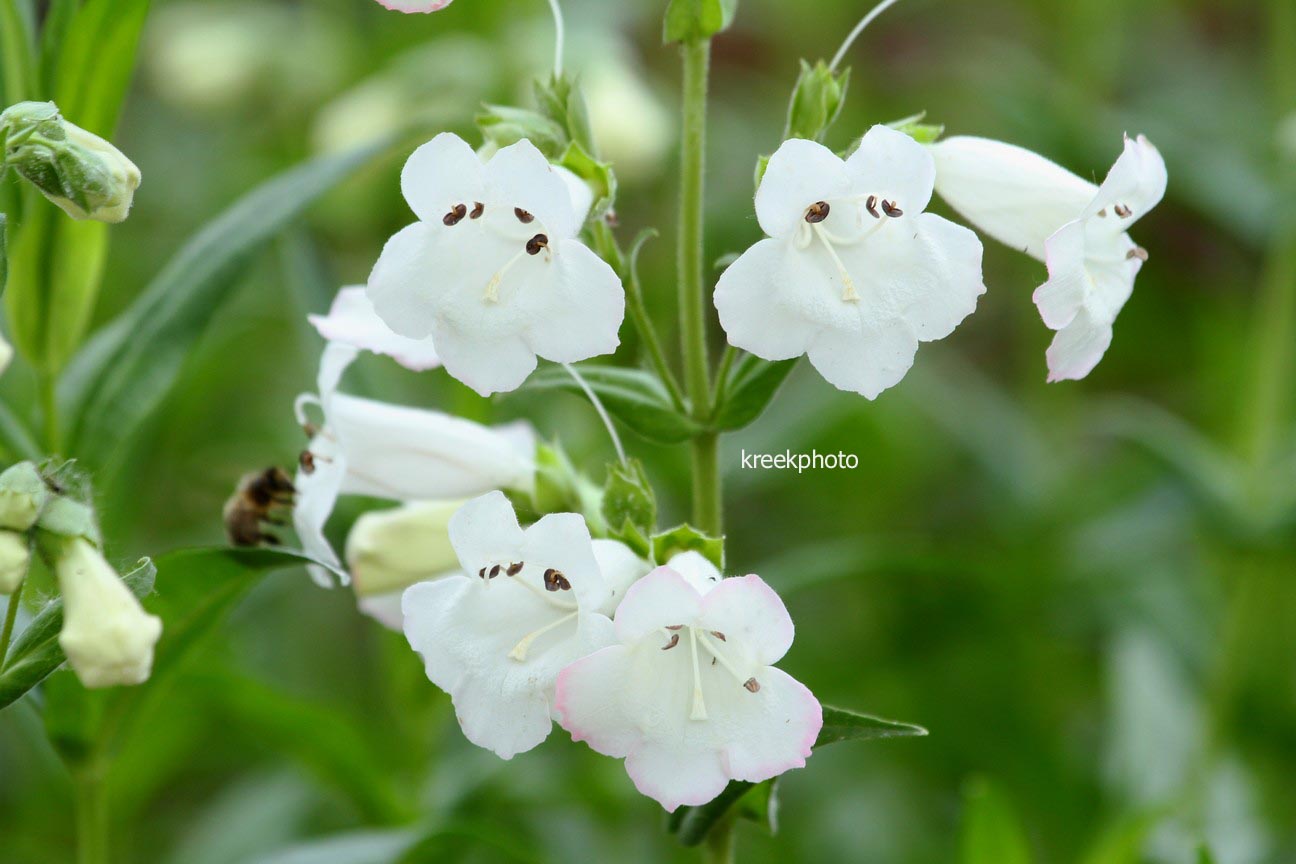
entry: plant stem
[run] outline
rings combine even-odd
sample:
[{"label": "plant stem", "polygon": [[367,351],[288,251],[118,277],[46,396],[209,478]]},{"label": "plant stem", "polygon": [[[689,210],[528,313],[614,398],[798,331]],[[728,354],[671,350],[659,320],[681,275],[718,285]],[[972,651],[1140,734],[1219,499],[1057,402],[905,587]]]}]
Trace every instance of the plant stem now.
[{"label": "plant stem", "polygon": [[[710,54],[710,38],[696,38],[683,44],[683,73],[682,142],[677,273],[686,388],[694,418],[704,423],[710,411],[710,377],[705,314],[704,261],[704,191],[707,97]],[[715,433],[703,433],[692,441],[693,483],[693,521],[698,529],[717,535],[722,531],[720,481],[718,467],[718,442]]]},{"label": "plant stem", "polygon": [[733,817],[729,816],[717,823],[707,835],[704,847],[704,860],[709,864],[732,864],[736,859],[735,826]]},{"label": "plant stem", "polygon": [[109,859],[108,844],[108,818],[102,765],[95,760],[74,770],[77,864],[108,864]]},{"label": "plant stem", "polygon": [[8,598],[8,604],[2,630],[0,630],[0,670],[3,670],[14,629],[17,614],[24,589],[28,580],[24,578]]}]

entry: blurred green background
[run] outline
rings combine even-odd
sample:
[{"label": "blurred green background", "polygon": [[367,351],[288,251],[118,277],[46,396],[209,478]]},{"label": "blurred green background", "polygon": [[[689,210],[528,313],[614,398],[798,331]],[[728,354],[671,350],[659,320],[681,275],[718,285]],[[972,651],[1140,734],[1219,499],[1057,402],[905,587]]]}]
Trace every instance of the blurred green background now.
[{"label": "blurred green background", "polygon": [[[966,798],[989,795],[1016,813],[1036,862],[1193,862],[1203,841],[1221,864],[1296,862],[1296,434],[1293,425],[1296,251],[1291,178],[1296,160],[1296,23],[1284,3],[1147,0],[908,0],[886,14],[851,52],[852,92],[828,143],[843,147],[870,126],[922,110],[950,131],[1018,142],[1099,181],[1119,151],[1121,132],[1146,133],[1165,155],[1171,179],[1166,201],[1133,231],[1151,253],[1104,362],[1084,382],[1045,386],[1044,350],[1050,338],[1029,300],[1044,267],[989,242],[979,311],[945,342],[924,347],[906,381],[873,403],[834,390],[802,364],[760,422],[723,442],[729,562],[737,572],[758,572],[785,596],[799,635],[783,666],[829,703],[926,725],[930,738],[836,746],[783,780],[779,834],[741,827],[739,861],[958,862]],[[357,613],[350,592],[317,590],[302,573],[282,573],[260,585],[155,707],[109,781],[118,860],[194,864],[393,861],[416,821],[455,836],[426,861],[697,861],[667,837],[658,805],[636,794],[620,766],[556,735],[508,764],[468,744],[403,639]],[[526,103],[530,79],[547,71],[553,31],[541,0],[462,0],[435,16],[400,16],[366,0],[156,2],[117,142],[145,175],[131,219],[115,229],[99,322],[121,310],[189,234],[259,181],[306,157],[363,141],[413,115],[468,136],[480,101]],[[182,382],[97,492],[114,561],[221,539],[220,506],[244,470],[293,461],[303,442],[290,403],[312,385],[321,342],[304,320],[344,284],[363,281],[385,238],[412,219],[400,197],[395,158],[348,181],[254,263],[185,366]],[[714,44],[708,256],[739,251],[759,237],[751,205],[754,159],[777,146],[797,59],[829,57],[868,3],[742,0],[737,24]],[[651,225],[673,237],[677,55],[658,38],[663,1],[566,0],[569,67],[584,72],[597,136],[621,175],[623,235]],[[0,862],[34,864],[71,860],[71,787],[28,705],[0,712]],[[526,416],[597,477],[612,452],[591,411],[573,396],[523,393],[485,402],[438,372],[417,376],[368,357],[348,377],[347,390],[494,419]],[[686,518],[687,454],[629,438],[664,496],[666,524]],[[740,471],[738,451],[856,452],[858,470],[812,473]],[[654,241],[643,258],[647,299],[658,322],[674,337],[673,243]],[[20,369],[0,379],[0,397],[31,413],[31,383]],[[360,505],[349,501],[332,523],[339,543]],[[1128,858],[1101,857],[1124,841],[1140,849]],[[625,363],[637,350],[626,326]]]}]

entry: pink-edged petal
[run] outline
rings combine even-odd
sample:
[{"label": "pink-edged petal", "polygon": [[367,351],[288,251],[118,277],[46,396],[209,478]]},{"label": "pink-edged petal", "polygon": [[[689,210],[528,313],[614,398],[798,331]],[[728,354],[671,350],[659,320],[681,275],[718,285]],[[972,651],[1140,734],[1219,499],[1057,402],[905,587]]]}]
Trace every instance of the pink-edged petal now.
[{"label": "pink-edged petal", "polygon": [[511,504],[502,492],[492,491],[468,502],[451,517],[448,527],[451,542],[466,573],[475,574],[484,566],[524,560],[525,537]]},{"label": "pink-edged petal", "polygon": [[673,743],[644,741],[627,756],[625,762],[627,771],[637,789],[646,796],[654,799],[671,813],[681,806],[697,806],[711,801],[725,788],[729,779],[725,772],[720,753],[702,746],[682,746]]},{"label": "pink-edged petal", "polygon": [[439,223],[459,204],[471,209],[475,202],[482,201],[486,195],[485,170],[479,157],[463,139],[452,133],[442,133],[415,150],[406,163],[401,173],[401,187],[405,198],[420,220],[430,223]]},{"label": "pink-edged petal", "polygon": [[723,581],[723,574],[705,556],[696,551],[691,550],[673,555],[665,565],[677,573],[696,590],[699,595],[706,595]]},{"label": "pink-edged petal", "polygon": [[657,568],[632,585],[617,610],[614,620],[617,636],[624,644],[631,644],[664,627],[691,624],[701,612],[701,595],[681,575],[668,567]]},{"label": "pink-edged petal", "polygon": [[912,328],[902,319],[897,318],[886,322],[864,322],[861,331],[825,330],[818,335],[808,351],[809,360],[827,381],[840,389],[859,393],[874,400],[880,393],[899,382],[911,367],[918,347],[918,340]]},{"label": "pink-edged petal", "polygon": [[576,240],[560,240],[553,243],[553,258],[542,278],[528,285],[518,298],[530,321],[524,332],[525,341],[534,353],[554,362],[569,363],[614,352],[619,344],[619,331],[625,312],[625,296],[621,282],[613,269],[585,245]]},{"label": "pink-edged petal", "polygon": [[534,563],[536,569],[553,569],[563,573],[571,586],[571,593],[582,608],[592,610],[600,608],[607,600],[610,592],[595,559],[588,528],[583,517],[573,513],[550,513],[526,529],[520,561]]},{"label": "pink-edged petal", "polygon": [[643,736],[636,719],[628,714],[622,694],[632,668],[630,649],[622,645],[612,645],[571,663],[558,676],[555,693],[555,709],[558,721],[571,735],[574,741],[585,741],[598,753],[617,758],[625,757]]},{"label": "pink-edged petal", "polygon": [[1086,309],[1082,308],[1067,326],[1058,331],[1046,354],[1049,372],[1048,381],[1075,380],[1081,379],[1088,375],[1104,355],[1112,340],[1112,327],[1110,323],[1095,320]]},{"label": "pink-edged petal", "polygon": [[[1142,134],[1136,138],[1125,137],[1123,152],[1114,164],[1085,213],[1088,217],[1106,210],[1106,217],[1096,217],[1112,231],[1118,233],[1124,231],[1154,207],[1164,196],[1168,180],[1166,166],[1159,152]],[[1115,211],[1119,205],[1121,212]]]},{"label": "pink-edged petal", "polygon": [[[805,314],[804,301],[797,299],[796,293],[813,294],[806,284],[810,280],[788,265],[800,257],[788,250],[786,241],[765,238],[749,248],[722,273],[712,297],[722,326],[731,344],[768,360],[782,360],[800,356],[807,351],[818,329],[817,324]],[[840,296],[840,288],[830,288],[822,294]],[[822,302],[827,305],[833,302],[833,296],[826,296]]]},{"label": "pink-edged petal", "polygon": [[[575,237],[579,227],[571,193],[565,181],[537,148],[527,138],[498,150],[486,165],[486,180],[491,204],[504,208],[520,208],[532,214],[547,233],[551,241]],[[513,226],[518,223],[517,217],[511,212],[486,214]]]},{"label": "pink-edged petal", "polygon": [[502,337],[493,342],[474,336],[463,335],[453,326],[438,325],[434,330],[433,338],[442,356],[444,366],[451,375],[484,397],[497,392],[510,392],[520,386],[537,366],[536,354],[520,336]]},{"label": "pink-edged petal", "polygon": [[632,584],[652,570],[651,564],[640,557],[625,544],[615,540],[597,539],[592,542],[593,552],[608,589],[609,595],[601,611],[610,618]]},{"label": "pink-edged petal", "polygon": [[429,13],[439,11],[449,6],[454,0],[376,0],[380,5],[390,10],[408,14],[421,13]]},{"label": "pink-edged petal", "polygon": [[771,157],[755,197],[755,209],[760,226],[770,237],[789,239],[805,224],[806,209],[817,203],[848,197],[852,191],[851,178],[844,161],[829,149],[818,143],[802,139],[790,139],[782,144]]},{"label": "pink-edged petal", "polygon": [[792,620],[783,602],[776,592],[758,576],[754,575],[724,579],[703,598],[701,620],[707,628],[724,633],[729,640],[747,646],[754,661],[762,665],[771,665],[783,657],[792,644],[795,631]]},{"label": "pink-edged petal", "polygon": [[422,371],[440,366],[440,361],[431,339],[411,339],[397,334],[377,315],[363,285],[342,288],[335,298],[327,315],[309,315],[308,320],[323,338],[371,352],[390,356],[402,365],[414,371]]},{"label": "pink-edged petal", "polygon": [[878,199],[889,202],[905,214],[899,218],[913,217],[923,212],[929,203],[934,186],[936,169],[931,153],[908,135],[883,125],[874,125],[863,137],[859,146],[845,164],[859,194],[876,195]]},{"label": "pink-edged petal", "polygon": [[736,714],[733,718],[733,734],[725,748],[724,754],[727,772],[732,779],[759,783],[792,769],[803,767],[812,750],[823,724],[821,704],[806,687],[781,670],[771,667],[759,672],[760,689],[756,694],[738,693]]}]

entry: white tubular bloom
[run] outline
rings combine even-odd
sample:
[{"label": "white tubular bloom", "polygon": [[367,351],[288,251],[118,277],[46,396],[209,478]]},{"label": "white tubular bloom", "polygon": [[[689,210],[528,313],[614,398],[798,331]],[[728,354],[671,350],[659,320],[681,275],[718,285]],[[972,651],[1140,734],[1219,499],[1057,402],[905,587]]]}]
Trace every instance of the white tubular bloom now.
[{"label": "white tubular bloom", "polygon": [[347,539],[345,557],[360,609],[389,628],[398,631],[402,630],[401,596],[406,588],[418,582],[431,580],[458,571],[459,563],[449,539],[448,527],[450,519],[464,502],[460,500],[412,502],[392,509],[368,512],[357,519]]},{"label": "white tubular bloom", "polygon": [[1124,149],[1101,186],[1094,185],[1037,154],[1013,145],[975,137],[952,137],[930,147],[937,164],[936,191],[961,214],[987,234],[1046,263],[1050,278],[1033,294],[1045,326],[1058,332],[1046,354],[1050,381],[1084,378],[1097,364],[1111,343],[1113,322],[1132,294],[1134,279],[1149,254],[1130,239],[1128,229],[1162,199],[1167,185],[1166,166],[1158,151],[1145,137],[1125,138]]},{"label": "white tubular bloom", "polygon": [[28,539],[22,534],[7,530],[0,530],[0,595],[12,594],[25,578],[29,565],[30,553]]},{"label": "white tubular bloom", "polygon": [[64,620],[59,642],[81,683],[89,688],[139,684],[148,679],[152,668],[154,647],[161,634],[162,622],[156,617],[148,614],[95,546],[81,537],[66,541],[55,564],[64,604]]}]

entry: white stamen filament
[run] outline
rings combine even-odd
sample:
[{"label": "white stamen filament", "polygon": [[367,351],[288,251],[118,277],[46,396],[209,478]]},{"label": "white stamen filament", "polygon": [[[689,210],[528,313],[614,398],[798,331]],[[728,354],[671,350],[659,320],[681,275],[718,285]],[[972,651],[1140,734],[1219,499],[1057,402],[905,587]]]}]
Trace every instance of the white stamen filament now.
[{"label": "white stamen filament", "polygon": [[719,648],[707,633],[699,633],[697,638],[701,639],[702,643],[721,665],[732,674],[739,684],[744,684],[750,677],[741,674]]},{"label": "white stamen filament", "polygon": [[879,16],[899,0],[884,0],[868,12],[849,34],[844,41],[829,65],[829,70],[834,71],[859,35]]},{"label": "white stamen filament", "polygon": [[693,678],[693,692],[690,719],[695,720],[708,720],[701,684],[697,645],[697,633],[695,628],[689,627],[690,648]]},{"label": "white stamen filament", "polygon": [[838,255],[826,231],[817,224],[812,224],[812,228],[815,234],[822,243],[839,271],[840,276],[845,286],[842,298],[843,302],[857,302],[860,298],[853,280]]},{"label": "white stamen filament", "polygon": [[498,290],[503,278],[511,267],[521,258],[528,255],[527,251],[524,249],[514,256],[501,268],[494,274],[488,283],[485,290],[485,299],[489,302],[498,302]]},{"label": "white stamen filament", "polygon": [[564,603],[558,600],[554,593],[533,584],[520,577],[523,573],[519,572],[516,576],[510,577],[504,576],[511,582],[527,589],[550,605],[562,610],[574,613],[579,605]]},{"label": "white stamen filament", "polygon": [[554,72],[555,78],[561,78],[563,71],[563,63],[565,32],[563,14],[557,0],[549,0],[549,4],[554,19],[555,27]]},{"label": "white stamen filament", "polygon": [[536,638],[556,628],[577,616],[578,612],[573,611],[558,619],[524,636],[513,648],[509,653],[509,658],[519,662],[525,661],[530,647]]}]

